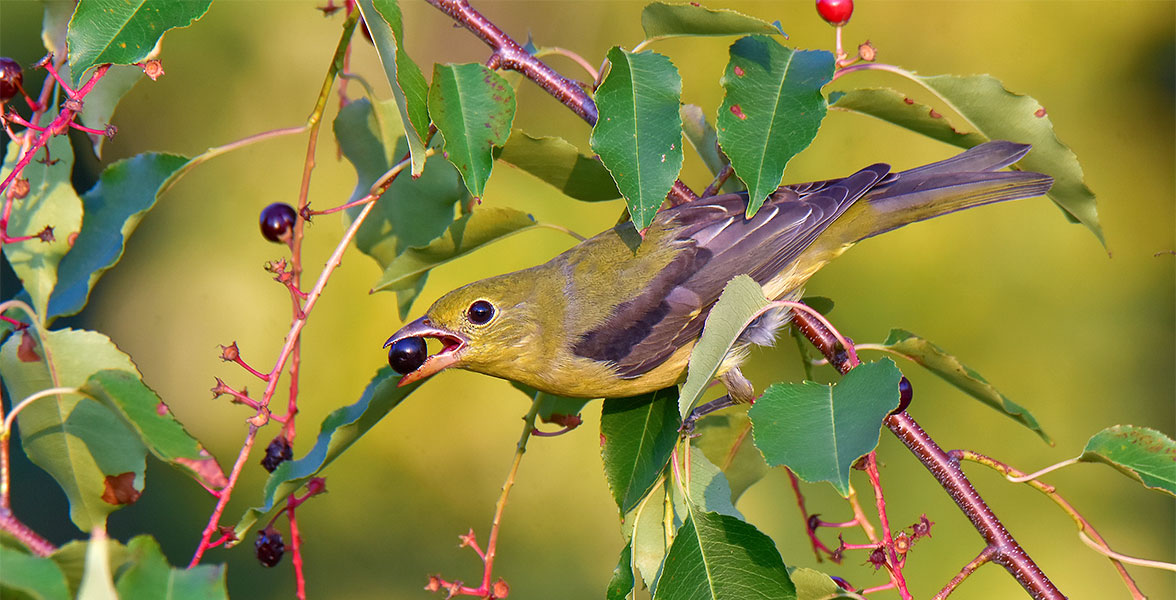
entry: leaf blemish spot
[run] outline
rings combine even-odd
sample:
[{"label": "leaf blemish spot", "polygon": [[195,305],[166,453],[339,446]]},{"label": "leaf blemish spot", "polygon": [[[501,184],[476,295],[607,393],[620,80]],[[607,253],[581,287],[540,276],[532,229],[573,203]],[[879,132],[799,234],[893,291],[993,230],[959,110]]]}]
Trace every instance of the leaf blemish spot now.
[{"label": "leaf blemish spot", "polygon": [[1042,107],[1035,111],[1034,115],[1039,118],[1042,118],[1046,116],[1046,108]]},{"label": "leaf blemish spot", "polygon": [[741,120],[746,120],[747,116],[743,112],[741,108],[737,103],[731,106],[730,110],[735,116]]},{"label": "leaf blemish spot", "polygon": [[914,100],[908,97],[904,97],[903,102],[908,105],[912,105],[914,104]]},{"label": "leaf blemish spot", "polygon": [[737,65],[735,65],[733,70],[735,75],[739,77],[743,77],[745,73],[744,69]]},{"label": "leaf blemish spot", "polygon": [[933,109],[930,109],[929,114],[930,117],[935,118],[940,118],[943,116],[937,112]]}]

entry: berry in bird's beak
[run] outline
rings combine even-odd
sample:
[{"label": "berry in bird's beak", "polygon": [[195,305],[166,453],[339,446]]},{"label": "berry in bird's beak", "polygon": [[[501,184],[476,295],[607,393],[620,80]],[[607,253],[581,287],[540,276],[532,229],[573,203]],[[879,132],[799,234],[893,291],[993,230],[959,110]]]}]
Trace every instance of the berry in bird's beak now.
[{"label": "berry in bird's beak", "polygon": [[389,346],[388,359],[389,365],[399,374],[404,375],[416,370],[424,363],[427,356],[427,347],[424,339],[420,337],[406,337],[395,341]]},{"label": "berry in bird's beak", "polygon": [[[459,362],[461,351],[465,349],[468,341],[463,335],[435,325],[425,316],[406,325],[388,339],[384,346],[389,349],[388,361],[391,367],[403,376],[397,384],[401,386],[426,378]],[[443,350],[428,356],[425,338],[438,339],[443,345]]]}]

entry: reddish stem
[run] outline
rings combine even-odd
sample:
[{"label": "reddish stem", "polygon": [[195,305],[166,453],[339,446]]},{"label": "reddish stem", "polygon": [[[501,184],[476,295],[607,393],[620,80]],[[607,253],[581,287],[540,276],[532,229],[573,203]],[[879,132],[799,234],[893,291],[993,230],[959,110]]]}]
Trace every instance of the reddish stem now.
[{"label": "reddish stem", "polygon": [[28,324],[16,319],[2,315],[0,315],[0,320],[8,323],[13,326],[15,330],[19,331],[28,327]]},{"label": "reddish stem", "polygon": [[222,489],[213,512],[202,534],[200,542],[188,566],[189,569],[198,565],[204,553],[211,545],[211,536],[219,529],[219,520],[230,499],[231,495],[244,464],[248,458],[257,435],[259,427],[251,425],[246,438],[230,473],[227,485]]},{"label": "reddish stem", "polygon": [[237,354],[232,360],[250,373],[262,380],[268,382],[269,378],[269,375],[260,372],[250,366]]},{"label": "reddish stem", "polygon": [[566,426],[559,430],[550,432],[541,431],[537,428],[532,430],[532,435],[539,437],[555,437],[566,434],[575,429],[578,426]]},{"label": "reddish stem", "polygon": [[895,550],[894,539],[892,535],[888,520],[885,501],[876,462],[876,452],[872,451],[866,455],[866,470],[874,491],[876,506],[882,532],[882,545],[888,553],[888,568],[892,582],[904,600],[911,600],[911,595],[907,589],[901,570],[901,564],[898,554]]},{"label": "reddish stem", "polygon": [[807,510],[803,494],[800,489],[799,480],[791,469],[784,468],[789,477],[791,485],[795,495],[800,512],[806,523],[806,530],[817,561],[822,562],[822,552],[827,553],[830,557],[834,556],[834,552],[821,542],[814,529],[808,526],[810,514]]},{"label": "reddish stem", "polygon": [[[293,497],[288,497],[287,502],[288,506],[286,512],[290,528],[292,555],[292,563],[294,567],[296,584],[296,597],[300,600],[306,600],[306,588],[304,570],[303,558],[301,550],[301,537],[295,513],[295,509],[297,505]],[[294,421],[291,419],[287,422],[287,426]]]},{"label": "reddish stem", "polygon": [[[46,557],[56,552],[57,547],[31,529],[13,515],[7,506],[2,506],[0,510],[0,529],[11,535],[38,556]],[[7,442],[6,439],[1,450],[7,463]]]},{"label": "reddish stem", "polygon": [[[48,126],[36,136],[29,149],[25,151],[12,170],[0,186],[0,191],[7,189],[11,183],[31,161],[38,151],[46,145],[50,137],[67,131],[72,121],[80,111],[80,102],[76,103],[64,103],[60,112]],[[96,83],[104,77],[110,65],[106,64],[98,67],[83,87],[75,92],[61,84],[67,92],[71,99],[80,101],[91,91]],[[7,234],[7,225],[11,206],[9,200],[6,204],[3,217],[0,221],[0,233]],[[50,63],[45,66],[56,77],[56,72]]]}]

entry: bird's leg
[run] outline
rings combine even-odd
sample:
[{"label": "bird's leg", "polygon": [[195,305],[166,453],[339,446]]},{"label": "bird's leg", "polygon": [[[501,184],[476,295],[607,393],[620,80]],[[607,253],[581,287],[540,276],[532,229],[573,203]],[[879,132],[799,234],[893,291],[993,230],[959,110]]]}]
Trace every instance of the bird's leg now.
[{"label": "bird's leg", "polygon": [[756,396],[753,384],[743,375],[738,367],[733,367],[718,377],[720,381],[727,389],[729,395],[735,403],[745,403],[749,404],[754,403]]},{"label": "bird's leg", "polygon": [[692,435],[697,421],[708,414],[739,404],[753,404],[756,397],[753,385],[741,372],[737,366],[729,370],[719,377],[719,381],[726,387],[728,394],[703,404],[696,406],[683,421],[680,431],[685,438]]}]

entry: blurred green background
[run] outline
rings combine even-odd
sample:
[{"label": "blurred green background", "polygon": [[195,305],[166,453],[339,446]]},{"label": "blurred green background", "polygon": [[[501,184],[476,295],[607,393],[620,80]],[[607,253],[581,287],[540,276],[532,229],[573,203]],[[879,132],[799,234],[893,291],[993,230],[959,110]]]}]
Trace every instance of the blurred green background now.
[{"label": "blurred green background", "polygon": [[[846,33],[847,46],[871,39],[881,60],[926,74],[989,73],[1045,105],[1061,139],[1077,153],[1096,194],[1110,252],[1043,198],[956,214],[867,241],[814,277],[807,291],[835,299],[834,323],[859,342],[880,341],[891,326],[911,329],[960,357],[1016,401],[1030,408],[1057,443],[1052,446],[910,364],[903,366],[917,389],[911,412],[945,448],[969,447],[1030,471],[1076,455],[1091,434],[1117,422],[1151,426],[1173,436],[1176,391],[1174,109],[1176,3],[1158,2],[860,2]],[[216,375],[239,387],[252,383],[239,368],[220,362],[218,346],[236,340],[245,358],[260,369],[272,364],[290,322],[287,293],[261,267],[285,252],[257,235],[257,212],[271,201],[296,201],[306,142],[301,136],[274,140],[216,159],[189,174],[142,223],[119,266],[104,277],[75,326],[101,330],[134,358],[148,382],[227,467],[241,445],[248,413],[208,394]],[[456,371],[439,376],[397,409],[327,472],[329,494],[299,510],[311,598],[422,598],[427,573],[474,582],[481,568],[473,552],[457,548],[457,536],[472,526],[484,541],[528,401],[502,381]],[[107,144],[103,163],[151,149],[193,154],[260,131],[299,125],[312,107],[338,35],[341,16],[326,20],[311,2],[217,2],[200,22],[166,36],[162,56],[167,76],[138,84],[113,118],[120,134]],[[623,543],[598,456],[599,403],[587,407],[583,426],[567,436],[533,440],[505,514],[497,570],[512,585],[512,598],[600,598]],[[393,294],[367,294],[380,269],[352,248],[305,329],[297,456],[309,447],[324,415],[355,400],[385,357],[379,346],[399,326]],[[1063,591],[1076,598],[1127,597],[1111,565],[1078,541],[1073,523],[1046,498],[973,465],[967,471],[1008,527]],[[892,524],[903,527],[925,513],[936,523],[932,538],[917,544],[905,574],[916,597],[930,597],[981,549],[981,540],[926,471],[887,433],[879,447]],[[1174,557],[1174,502],[1100,465],[1079,465],[1047,477],[1121,553],[1171,561]],[[613,44],[631,47],[641,40],[640,2],[476,2],[477,6],[516,39],[569,48],[597,64]],[[790,164],[785,181],[827,179],[879,160],[906,168],[948,156],[955,150],[865,117],[832,111],[814,145]],[[112,534],[124,540],[141,531],[155,534],[174,563],[186,564],[214,502],[196,484],[153,462],[142,500],[111,517]],[[841,566],[814,563],[784,473],[777,470],[748,492],[738,505],[750,521],[774,538],[787,564],[825,568],[863,587],[885,581],[852,552]],[[498,166],[483,204],[516,207],[589,235],[614,224],[622,204],[577,204],[521,172]],[[413,317],[443,292],[474,279],[542,262],[571,245],[568,237],[540,229],[439,269],[432,275]],[[428,74],[431,62],[483,62],[487,48],[421,1],[403,3],[408,50]],[[719,82],[731,38],[669,40],[653,47],[674,59],[684,79],[683,97],[712,115],[722,100]],[[62,492],[19,455],[12,488],[15,513],[57,542],[74,538]],[[291,597],[294,583],[289,559],[270,571],[256,564],[250,544],[209,552],[208,561],[228,561],[230,589],[237,598]],[[795,47],[831,49],[834,32],[803,2],[709,2],[781,23]],[[535,86],[522,85],[516,126],[534,135],[562,135],[587,150],[588,128]],[[28,65],[39,59],[40,2],[1,1],[2,53]],[[319,145],[310,200],[320,209],[344,202],[354,186],[353,168],[337,159],[328,121]],[[1022,597],[1023,592],[1001,568],[989,565],[968,581],[952,598]],[[303,250],[311,281],[343,231],[339,217],[316,218]],[[751,374],[758,384],[802,377],[793,347],[756,354]],[[225,522],[258,501],[264,476],[255,456],[244,473]],[[1155,599],[1176,597],[1173,573],[1131,567],[1142,589]],[[848,511],[826,485],[811,485],[808,506],[828,520],[848,519]],[[377,83],[381,74],[372,47],[357,40],[351,68]],[[890,75],[854,74],[831,88],[882,85],[919,93]],[[699,191],[710,178],[689,152],[683,180]],[[573,77],[585,77],[571,62],[555,56],[551,64]],[[77,168],[83,182],[97,169],[91,159]]]}]

